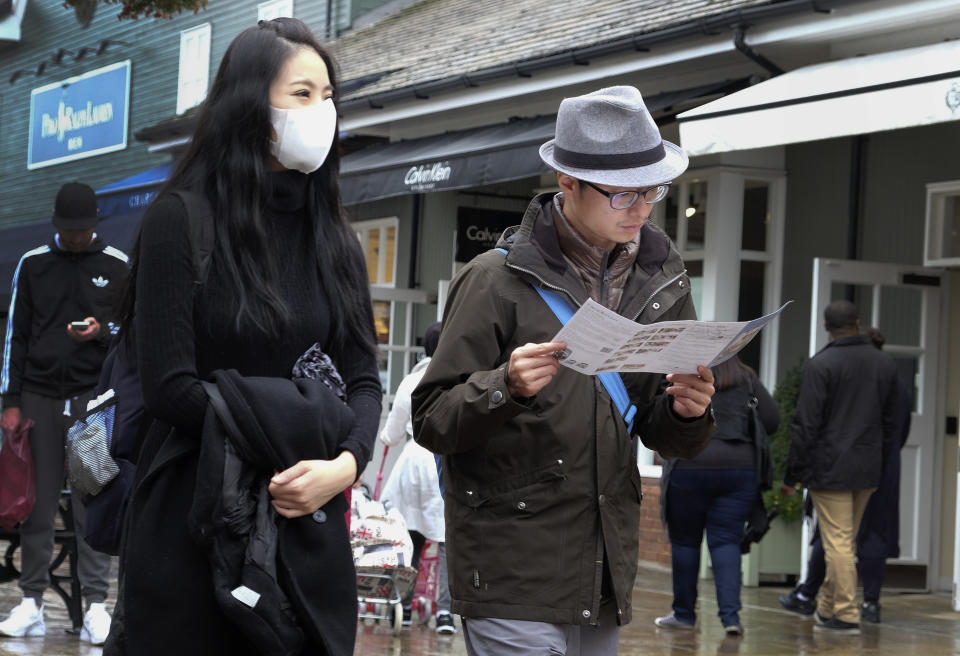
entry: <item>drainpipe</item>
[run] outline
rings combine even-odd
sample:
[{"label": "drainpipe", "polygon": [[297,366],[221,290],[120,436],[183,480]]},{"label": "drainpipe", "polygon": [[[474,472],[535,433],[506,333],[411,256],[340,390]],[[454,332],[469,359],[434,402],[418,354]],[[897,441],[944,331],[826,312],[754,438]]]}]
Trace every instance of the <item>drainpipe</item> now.
[{"label": "drainpipe", "polygon": [[782,75],[785,71],[770,60],[756,51],[745,43],[745,36],[746,28],[743,26],[737,26],[734,38],[734,44],[737,50],[775,76]]}]

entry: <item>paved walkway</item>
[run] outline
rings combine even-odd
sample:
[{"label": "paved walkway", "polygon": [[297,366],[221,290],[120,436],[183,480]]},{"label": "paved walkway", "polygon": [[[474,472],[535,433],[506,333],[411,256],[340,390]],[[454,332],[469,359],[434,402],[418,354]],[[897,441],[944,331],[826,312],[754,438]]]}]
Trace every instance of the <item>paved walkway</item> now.
[{"label": "paved walkway", "polygon": [[[701,581],[700,620],[696,631],[668,631],[655,628],[652,619],[669,611],[671,600],[669,573],[658,569],[642,568],[634,596],[634,621],[622,631],[620,656],[646,655],[659,656],[738,654],[746,656],[814,655],[847,656],[857,655],[924,656],[960,655],[960,614],[951,610],[949,597],[942,594],[899,594],[888,591],[883,598],[883,624],[864,626],[861,636],[826,635],[813,630],[813,622],[782,610],[776,598],[787,589],[776,587],[746,588],[741,596],[744,606],[741,616],[747,634],[742,638],[726,638],[716,617],[716,607],[711,581]],[[462,656],[466,654],[462,636],[437,636],[429,626],[415,625],[395,638],[387,625],[366,621],[358,625],[357,655],[424,656]],[[48,592],[46,599],[48,634],[45,638],[17,639],[0,639],[0,656],[100,656],[102,650],[80,642],[78,637],[65,633],[70,624],[65,607],[56,595]],[[14,583],[0,584],[0,616],[19,601],[19,591]]]}]

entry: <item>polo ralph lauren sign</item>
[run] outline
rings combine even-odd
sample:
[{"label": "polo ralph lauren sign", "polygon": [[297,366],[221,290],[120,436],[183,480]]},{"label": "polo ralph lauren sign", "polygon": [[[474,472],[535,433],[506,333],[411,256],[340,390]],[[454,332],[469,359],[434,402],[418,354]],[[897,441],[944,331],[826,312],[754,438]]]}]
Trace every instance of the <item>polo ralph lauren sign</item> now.
[{"label": "polo ralph lauren sign", "polygon": [[34,169],[124,149],[127,143],[130,77],[131,63],[127,60],[62,81],[32,89],[27,169]]}]

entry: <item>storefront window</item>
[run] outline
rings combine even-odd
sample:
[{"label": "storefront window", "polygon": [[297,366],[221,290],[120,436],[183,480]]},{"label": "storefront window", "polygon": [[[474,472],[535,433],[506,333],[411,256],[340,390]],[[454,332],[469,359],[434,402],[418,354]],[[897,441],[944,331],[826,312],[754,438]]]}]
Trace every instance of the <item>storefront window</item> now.
[{"label": "storefront window", "polygon": [[925,235],[925,266],[957,266],[960,262],[960,179],[949,182],[927,184],[926,230]]},{"label": "storefront window", "polygon": [[[392,301],[373,301],[373,310],[375,333],[378,346],[384,346],[390,344],[391,312]],[[383,389],[389,389],[389,351],[379,347],[377,355],[377,359],[381,382]]]},{"label": "storefront window", "polygon": [[[765,314],[763,305],[767,264],[761,261],[742,260],[740,268],[738,321],[746,321],[754,319]],[[741,360],[759,372],[761,367],[762,343],[766,333],[762,331],[739,354]]]},{"label": "storefront window", "polygon": [[398,221],[397,217],[370,221],[356,222],[352,224],[363,249],[367,267],[369,281],[371,285],[391,287],[395,286]]},{"label": "storefront window", "polygon": [[[363,251],[370,285],[374,287],[394,287],[396,276],[398,218],[388,218],[352,223]],[[390,350],[392,331],[391,323],[395,310],[395,302],[388,300],[374,300],[372,304],[377,342],[379,346],[377,358],[382,387],[386,390],[390,389]]]},{"label": "storefront window", "polygon": [[766,251],[767,245],[767,235],[770,218],[770,213],[768,201],[769,195],[769,182],[754,180],[744,180],[742,236],[741,245],[742,250]]},{"label": "storefront window", "polygon": [[683,215],[686,222],[686,237],[685,250],[698,250],[704,248],[705,227],[707,218],[707,181],[693,181],[687,185],[686,201],[683,210]]},{"label": "storefront window", "polygon": [[678,213],[677,198],[678,192],[676,186],[672,186],[668,195],[659,206],[663,208],[663,215],[659,222],[668,236],[676,243],[678,240]]},{"label": "storefront window", "polygon": [[699,312],[702,307],[703,289],[703,264],[702,260],[685,260],[685,264],[690,282],[690,289],[695,308]]}]

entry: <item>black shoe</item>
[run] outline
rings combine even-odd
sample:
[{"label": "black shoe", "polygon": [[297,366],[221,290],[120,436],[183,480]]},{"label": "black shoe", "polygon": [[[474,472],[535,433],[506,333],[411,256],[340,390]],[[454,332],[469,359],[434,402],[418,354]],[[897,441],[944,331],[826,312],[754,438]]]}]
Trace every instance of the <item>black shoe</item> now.
[{"label": "black shoe", "polygon": [[457,630],[454,623],[454,619],[451,613],[440,611],[436,617],[436,633],[441,634],[448,634],[446,635],[456,634]]},{"label": "black shoe", "polygon": [[880,608],[879,604],[873,603],[865,603],[861,605],[861,617],[862,621],[866,621],[877,624],[881,623],[880,614]]},{"label": "black shoe", "polygon": [[795,589],[788,594],[779,596],[779,602],[784,609],[806,616],[810,616],[814,613],[816,606],[814,600],[810,599],[801,599],[798,595],[798,590]]},{"label": "black shoe", "polygon": [[823,625],[833,619],[833,617],[825,617],[821,615],[817,610],[814,614],[814,618],[817,625]]},{"label": "black shoe", "polygon": [[860,635],[860,624],[842,621],[835,617],[825,620],[821,622],[821,617],[818,612],[817,617],[818,622],[814,628],[816,630],[828,631],[839,634],[850,635]]}]

